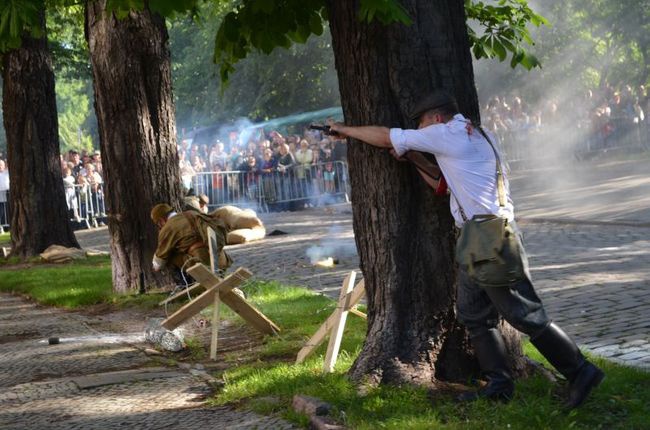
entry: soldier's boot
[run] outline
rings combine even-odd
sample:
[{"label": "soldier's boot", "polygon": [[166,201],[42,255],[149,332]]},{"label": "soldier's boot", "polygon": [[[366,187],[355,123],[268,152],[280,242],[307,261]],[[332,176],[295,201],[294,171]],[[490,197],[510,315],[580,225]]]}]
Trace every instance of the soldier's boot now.
[{"label": "soldier's boot", "polygon": [[559,327],[552,323],[534,338],[531,338],[531,342],[549,362],[556,369],[569,381],[569,395],[564,407],[571,409],[578,407],[585,401],[593,389],[597,387],[605,377],[604,373],[592,363],[586,360],[573,340]]},{"label": "soldier's boot", "polygon": [[472,339],[472,344],[480,366],[482,371],[488,379],[487,385],[478,391],[472,392],[464,393],[457,397],[457,400],[462,402],[473,401],[483,398],[498,401],[507,402],[512,399],[514,392],[514,383],[508,365],[506,347],[503,339],[499,331],[495,327],[482,334]]}]

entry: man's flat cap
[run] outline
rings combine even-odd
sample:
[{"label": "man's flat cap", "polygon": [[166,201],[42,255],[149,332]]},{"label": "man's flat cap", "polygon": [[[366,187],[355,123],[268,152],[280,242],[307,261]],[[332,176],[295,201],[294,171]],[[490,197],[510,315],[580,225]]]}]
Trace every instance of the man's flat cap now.
[{"label": "man's flat cap", "polygon": [[415,105],[410,115],[411,119],[417,121],[422,114],[428,111],[447,106],[451,107],[456,110],[458,110],[457,103],[454,97],[444,91],[436,91],[425,96]]},{"label": "man's flat cap", "polygon": [[153,223],[158,223],[159,220],[167,216],[174,209],[168,204],[164,203],[160,203],[153,207],[150,215]]}]

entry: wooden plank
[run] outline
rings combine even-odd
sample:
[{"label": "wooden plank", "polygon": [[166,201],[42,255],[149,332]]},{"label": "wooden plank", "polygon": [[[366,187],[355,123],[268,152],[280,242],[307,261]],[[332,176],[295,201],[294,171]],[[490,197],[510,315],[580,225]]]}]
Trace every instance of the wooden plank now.
[{"label": "wooden plank", "polygon": [[367,320],[367,314],[364,313],[358,310],[357,308],[353,307],[349,309],[349,312],[366,320]]},{"label": "wooden plank", "polygon": [[[309,339],[305,345],[299,352],[296,360],[296,364],[302,363],[324,340],[334,325],[336,314],[336,312],[331,315],[328,318],[319,328],[313,336]],[[358,283],[350,294],[350,298],[348,302],[350,307],[355,306],[365,294],[364,280],[363,280]]]},{"label": "wooden plank", "polygon": [[221,294],[221,301],[228,306],[248,323],[259,331],[265,334],[274,335],[278,334],[281,331],[279,327],[257,309],[248,301],[237,294],[231,292],[228,294]]},{"label": "wooden plank", "polygon": [[220,304],[221,306],[220,294],[221,293],[217,292],[214,297],[213,309],[212,324],[212,331],[210,349],[210,360],[216,361],[218,338],[220,318]]},{"label": "wooden plank", "polygon": [[211,227],[207,227],[208,244],[209,248],[210,262],[210,268],[213,274],[217,272],[218,266],[218,243],[215,231]]},{"label": "wooden plank", "polygon": [[173,330],[185,321],[198,313],[214,301],[214,295],[218,287],[221,292],[226,292],[239,285],[247,279],[252,277],[252,273],[246,269],[240,268],[232,274],[222,280],[211,273],[209,269],[198,262],[187,271],[206,288],[206,291],[190,302],[186,304],[162,322],[162,326],[169,330]]},{"label": "wooden plank", "polygon": [[330,337],[324,363],[324,372],[329,373],[333,372],[339,351],[344,329],[348,314],[350,294],[353,289],[356,276],[356,272],[352,270],[345,279],[342,286],[333,326],[331,330]]},{"label": "wooden plank", "polygon": [[[218,338],[220,319],[220,308],[221,302],[220,297],[220,293],[216,291],[213,304],[212,327],[210,349],[210,359],[216,361]],[[216,273],[218,266],[217,258],[218,258],[217,252],[218,246],[217,238],[215,232],[211,227],[207,227],[208,244],[209,248],[210,264],[211,273]]]},{"label": "wooden plank", "polygon": [[192,293],[196,293],[201,290],[205,288],[199,283],[194,283],[189,286],[181,291],[167,298],[159,303],[159,306],[163,306],[182,297],[187,297],[187,295]]},{"label": "wooden plank", "polygon": [[[280,332],[280,328],[245,299],[234,293],[231,290],[238,285],[225,284],[225,279],[224,284],[218,285],[221,301],[227,305],[248,323],[261,332],[267,334],[276,334]],[[207,287],[219,284],[214,280],[218,280],[217,276],[210,272],[208,268],[201,264],[197,264],[188,269],[188,273],[195,279]],[[248,274],[244,280],[249,278],[253,275],[246,269],[238,269],[232,276],[242,276],[237,274],[242,270]]]}]

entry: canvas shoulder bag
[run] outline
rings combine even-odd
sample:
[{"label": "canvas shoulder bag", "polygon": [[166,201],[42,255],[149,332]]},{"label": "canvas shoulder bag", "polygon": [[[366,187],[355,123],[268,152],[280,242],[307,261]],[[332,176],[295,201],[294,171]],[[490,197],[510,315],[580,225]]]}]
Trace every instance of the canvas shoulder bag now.
[{"label": "canvas shoulder bag", "polygon": [[[521,254],[520,243],[517,237],[517,233],[505,217],[492,214],[477,214],[468,221],[462,208],[459,203],[460,211],[464,224],[457,242],[456,251],[456,259],[458,263],[468,274],[472,280],[480,286],[495,287],[503,287],[511,285],[525,278],[525,270]],[[479,127],[477,127],[490,145],[495,155],[496,163],[496,177],[499,206],[504,207],[506,203],[506,197],[504,179],[499,155],[486,133]]]}]

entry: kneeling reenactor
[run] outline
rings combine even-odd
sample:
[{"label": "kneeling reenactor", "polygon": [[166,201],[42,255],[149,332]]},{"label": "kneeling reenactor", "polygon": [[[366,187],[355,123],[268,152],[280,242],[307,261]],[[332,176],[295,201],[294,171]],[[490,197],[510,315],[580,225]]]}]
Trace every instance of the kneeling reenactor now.
[{"label": "kneeling reenactor", "polygon": [[163,203],[155,205],[151,212],[151,220],[159,227],[158,245],[153,258],[153,271],[158,271],[168,264],[180,269],[191,266],[189,260],[203,263],[210,268],[210,256],[208,242],[207,228],[210,227],[215,231],[218,244],[218,268],[225,271],[233,262],[223,249],[226,242],[226,228],[222,221],[197,211],[186,211],[178,213],[168,204]]}]

